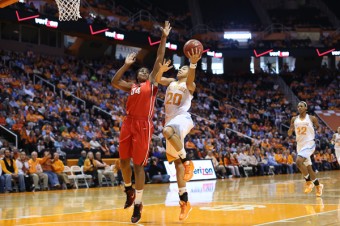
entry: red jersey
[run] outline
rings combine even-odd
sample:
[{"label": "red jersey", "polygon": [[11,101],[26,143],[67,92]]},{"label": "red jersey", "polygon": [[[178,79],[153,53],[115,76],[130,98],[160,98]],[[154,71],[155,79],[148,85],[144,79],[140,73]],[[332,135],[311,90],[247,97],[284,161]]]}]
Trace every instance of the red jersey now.
[{"label": "red jersey", "polygon": [[157,93],[158,89],[158,87],[154,85],[148,80],[147,81],[139,84],[133,84],[130,91],[126,104],[126,111],[127,115],[129,115],[133,117],[143,117],[147,118],[152,119],[154,112],[154,106]]}]

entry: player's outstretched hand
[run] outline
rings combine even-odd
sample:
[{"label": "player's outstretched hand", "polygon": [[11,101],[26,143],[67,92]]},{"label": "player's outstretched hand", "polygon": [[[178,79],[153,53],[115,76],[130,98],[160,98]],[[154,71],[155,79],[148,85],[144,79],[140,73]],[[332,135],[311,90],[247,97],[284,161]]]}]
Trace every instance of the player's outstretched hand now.
[{"label": "player's outstretched hand", "polygon": [[162,72],[166,72],[172,68],[173,68],[172,64],[170,67],[171,61],[172,60],[165,60],[164,58],[163,64],[159,63],[160,69],[158,69]]},{"label": "player's outstretched hand", "polygon": [[125,64],[130,65],[132,65],[136,60],[136,53],[134,52],[129,54],[128,54],[125,60]]},{"label": "player's outstretched hand", "polygon": [[189,59],[191,64],[195,64],[200,60],[202,55],[201,50],[200,50],[197,48],[192,48],[190,53],[188,50]]},{"label": "player's outstretched hand", "polygon": [[165,21],[165,23],[164,28],[161,27],[162,32],[163,36],[167,37],[169,34],[172,28],[170,25],[169,21]]}]

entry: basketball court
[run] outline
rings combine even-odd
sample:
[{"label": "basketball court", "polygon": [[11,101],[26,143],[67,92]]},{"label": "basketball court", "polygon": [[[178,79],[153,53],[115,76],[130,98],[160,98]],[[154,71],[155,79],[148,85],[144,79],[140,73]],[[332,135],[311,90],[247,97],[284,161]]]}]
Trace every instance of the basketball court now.
[{"label": "basketball court", "polygon": [[[152,184],[146,185],[143,197],[144,206],[142,218],[138,225],[268,225],[340,225],[340,204],[339,171],[332,171],[318,174],[319,179],[325,186],[323,198],[316,198],[314,192],[307,195],[303,194],[303,181],[299,174],[289,175],[282,175],[215,180],[196,181],[188,183],[189,198],[192,204],[193,208],[188,219],[182,223],[178,219],[179,211],[177,189],[177,185],[173,183],[165,184]],[[90,225],[102,226],[107,225],[125,225],[130,224],[130,218],[132,214],[132,208],[126,210],[122,208],[125,201],[125,195],[120,187],[105,187],[101,188],[41,192],[31,193],[16,193],[0,195],[0,225],[70,225],[74,226],[79,225],[83,226]]]}]

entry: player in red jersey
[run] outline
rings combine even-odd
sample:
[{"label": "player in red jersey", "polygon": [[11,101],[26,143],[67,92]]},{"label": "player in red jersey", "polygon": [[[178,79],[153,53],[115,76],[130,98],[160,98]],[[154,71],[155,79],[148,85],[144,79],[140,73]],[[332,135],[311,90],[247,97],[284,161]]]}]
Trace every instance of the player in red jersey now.
[{"label": "player in red jersey", "polygon": [[[147,162],[149,153],[149,146],[153,132],[153,123],[152,121],[156,96],[158,89],[155,77],[159,69],[159,65],[163,60],[165,52],[166,39],[171,29],[170,24],[167,20],[162,31],[161,41],[157,53],[157,57],[151,74],[148,69],[144,67],[140,68],[137,72],[137,83],[128,82],[121,79],[124,74],[136,60],[136,53],[129,54],[125,59],[125,63],[116,73],[111,82],[112,86],[129,93],[126,105],[126,116],[121,128],[119,142],[119,153],[122,173],[125,185],[125,192],[127,196],[124,209],[130,207],[134,202],[134,210],[131,219],[131,223],[136,223],[141,219],[142,206],[142,197],[145,180],[144,166]],[[135,182],[135,190],[132,186],[131,178],[132,172],[130,165],[131,158],[133,159]]]}]

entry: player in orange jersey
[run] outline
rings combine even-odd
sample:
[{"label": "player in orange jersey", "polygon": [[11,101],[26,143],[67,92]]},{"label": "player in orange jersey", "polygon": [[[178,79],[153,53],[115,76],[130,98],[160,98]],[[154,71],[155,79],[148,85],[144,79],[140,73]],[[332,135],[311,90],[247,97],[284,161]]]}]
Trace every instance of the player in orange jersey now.
[{"label": "player in orange jersey", "polygon": [[194,126],[190,113],[188,112],[191,106],[191,102],[193,98],[193,94],[196,88],[195,81],[195,69],[201,57],[201,52],[196,48],[189,54],[190,66],[184,66],[179,69],[177,76],[177,81],[172,78],[162,78],[163,73],[169,70],[173,66],[170,66],[171,60],[164,61],[156,77],[158,83],[167,87],[165,99],[165,126],[163,130],[164,137],[166,138],[166,151],[168,160],[175,163],[177,183],[179,190],[180,205],[181,209],[179,220],[185,220],[192,208],[188,199],[188,194],[186,188],[186,182],[190,180],[193,176],[194,167],[193,163],[186,158],[186,152],[184,148],[184,138]]},{"label": "player in orange jersey", "polygon": [[[144,166],[147,164],[149,147],[154,128],[152,120],[154,111],[154,106],[158,89],[155,77],[159,69],[159,64],[163,61],[165,50],[166,40],[171,30],[170,22],[166,21],[163,29],[162,27],[162,38],[157,53],[157,57],[151,74],[148,69],[144,67],[140,68],[137,72],[137,83],[127,82],[121,78],[124,74],[136,60],[136,53],[129,54],[125,59],[125,63],[116,73],[111,82],[112,86],[124,91],[130,92],[126,103],[126,117],[123,122],[121,129],[119,141],[119,150],[121,169],[125,186],[125,192],[127,196],[124,208],[129,208],[134,202],[134,210],[131,219],[131,223],[137,223],[140,219],[143,206],[142,203],[142,197],[145,180]],[[135,182],[135,190],[132,186],[131,178],[132,172],[130,165],[131,158],[133,159]]]}]

